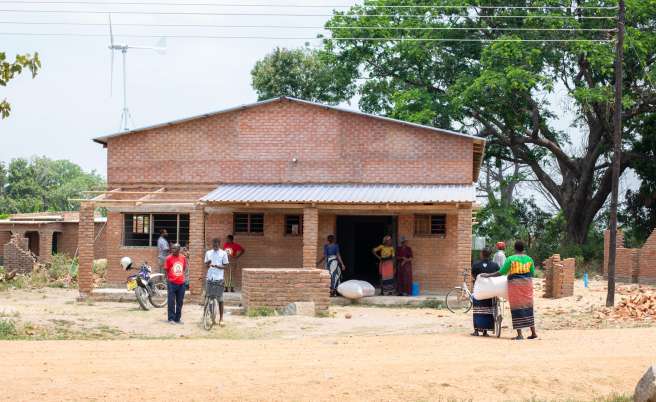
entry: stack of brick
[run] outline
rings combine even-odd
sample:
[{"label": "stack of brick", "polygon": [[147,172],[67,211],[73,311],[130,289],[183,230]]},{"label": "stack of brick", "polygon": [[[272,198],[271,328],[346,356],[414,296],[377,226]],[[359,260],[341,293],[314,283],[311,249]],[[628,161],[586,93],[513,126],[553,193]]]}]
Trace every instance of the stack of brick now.
[{"label": "stack of brick", "polygon": [[559,298],[573,296],[575,271],[575,260],[572,258],[561,260],[560,254],[555,254],[543,262],[545,270],[545,289],[544,298]]},{"label": "stack of brick", "polygon": [[316,313],[324,313],[328,311],[330,300],[329,296],[330,278],[327,270],[317,269],[299,269],[263,268],[261,269],[243,269],[242,280],[242,304],[246,310],[258,308],[266,308],[281,309],[294,302],[315,302]]},{"label": "stack of brick", "polygon": [[14,234],[8,243],[4,245],[4,259],[3,263],[7,272],[15,271],[23,274],[32,272],[36,259],[33,254],[29,251],[28,244],[28,239]]}]

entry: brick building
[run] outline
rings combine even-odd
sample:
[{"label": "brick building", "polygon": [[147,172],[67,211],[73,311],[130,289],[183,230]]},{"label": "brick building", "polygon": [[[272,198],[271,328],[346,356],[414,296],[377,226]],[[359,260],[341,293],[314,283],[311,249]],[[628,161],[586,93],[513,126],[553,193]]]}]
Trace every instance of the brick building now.
[{"label": "brick building", "polygon": [[[53,254],[60,253],[66,254],[71,257],[75,256],[77,248],[79,215],[77,212],[44,212],[40,213],[27,213],[10,215],[7,219],[0,219],[0,265],[6,265],[10,271],[13,267],[5,262],[5,248],[20,248],[15,252],[20,254],[21,250],[33,254],[40,262],[49,262]],[[104,233],[106,218],[95,214],[94,219],[94,259],[105,258],[105,251],[106,239]],[[12,245],[9,244],[12,237],[19,237]]]},{"label": "brick building", "polygon": [[240,262],[240,268],[282,268],[288,274],[295,269],[316,267],[326,235],[336,234],[347,268],[345,279],[356,278],[378,283],[377,265],[370,251],[388,233],[395,239],[406,236],[415,253],[414,276],[424,293],[440,291],[458,283],[460,271],[470,267],[472,211],[475,200],[474,184],[477,179],[485,144],[482,139],[468,135],[283,97],[182,120],[96,138],[107,150],[108,191],[81,204],[79,233],[81,293],[90,292],[93,228],[91,223],[95,208],[107,207],[107,233],[108,283],[122,284],[126,278],[117,261],[125,254],[137,262],[156,261],[156,242],[160,228],[167,228],[171,240],[189,246],[191,270],[190,287],[197,290],[203,274],[202,254],[213,238],[232,234],[247,249]]}]

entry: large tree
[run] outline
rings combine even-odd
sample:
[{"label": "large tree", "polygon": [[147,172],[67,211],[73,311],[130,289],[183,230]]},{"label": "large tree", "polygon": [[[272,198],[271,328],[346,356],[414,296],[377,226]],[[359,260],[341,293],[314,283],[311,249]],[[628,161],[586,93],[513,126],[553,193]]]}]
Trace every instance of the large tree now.
[{"label": "large tree", "polygon": [[[484,4],[500,8],[476,8],[477,0],[380,0],[337,13],[326,25],[333,33],[333,37],[372,38],[377,40],[327,40],[324,51],[334,54],[343,71],[349,71],[353,80],[364,75],[366,79],[358,82],[361,109],[419,123],[474,132],[488,139],[487,155],[527,167],[562,210],[566,223],[566,240],[580,244],[585,243],[590,225],[606,201],[611,189],[610,163],[613,126],[613,76],[614,46],[612,42],[569,42],[560,39],[613,39],[611,31],[584,31],[592,29],[614,29],[614,19],[581,19],[576,16],[613,16],[617,10],[594,10],[563,7],[559,10],[512,8],[502,6],[562,6],[562,1],[489,0]],[[656,112],[656,3],[652,0],[628,0],[623,90],[624,121],[622,171],[632,166],[643,156],[634,150],[648,117]],[[576,116],[572,125],[581,138],[570,138],[560,123],[563,107]],[[559,39],[555,42],[480,42],[467,40],[521,39]],[[578,2],[581,6],[592,7],[614,6],[616,2],[591,0]],[[427,8],[389,8],[389,6],[423,5]],[[398,41],[391,38],[421,38],[425,41]],[[549,104],[555,93],[560,104]],[[469,8],[429,8],[456,5]],[[544,18],[563,15],[568,18]],[[554,31],[537,31],[531,29],[550,29]],[[578,29],[571,32],[555,29]]]},{"label": "large tree", "polygon": [[258,95],[258,100],[263,100],[281,96],[288,96],[306,100],[323,102],[329,104],[335,104],[352,96],[354,87],[350,81],[350,75],[340,72],[340,68],[333,63],[334,58],[332,54],[306,48],[294,49],[275,48],[272,52],[257,62],[251,72],[252,84]]},{"label": "large tree", "polygon": [[[27,69],[31,72],[33,78],[35,77],[41,64],[38,53],[31,54],[17,55],[13,61],[8,60],[5,52],[0,52],[0,86],[6,87],[9,81]],[[5,99],[0,100],[0,118],[8,118],[11,108],[10,103]]]},{"label": "large tree", "polygon": [[3,186],[0,190],[0,213],[10,213],[73,210],[79,208],[79,203],[69,202],[70,198],[81,198],[82,191],[97,189],[105,186],[105,180],[94,172],[88,173],[83,171],[78,165],[66,160],[53,160],[43,157],[28,160],[20,158],[12,160],[8,165],[7,169],[0,169],[0,182]]}]

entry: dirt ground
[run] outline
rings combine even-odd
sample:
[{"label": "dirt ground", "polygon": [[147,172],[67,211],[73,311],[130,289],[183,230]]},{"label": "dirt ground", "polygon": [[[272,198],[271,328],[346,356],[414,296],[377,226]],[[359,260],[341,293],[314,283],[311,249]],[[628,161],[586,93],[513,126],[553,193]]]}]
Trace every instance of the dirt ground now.
[{"label": "dirt ground", "polygon": [[[76,303],[74,290],[52,289],[12,290],[0,293],[0,316],[15,322],[23,339],[47,339],[42,341],[1,341],[0,371],[6,383],[0,400],[336,400],[590,400],[615,394],[630,395],[642,372],[656,360],[656,331],[651,320],[629,322],[609,320],[600,315],[606,291],[602,281],[593,281],[589,290],[577,283],[574,297],[553,300],[536,297],[536,316],[540,340],[511,342],[512,330],[505,328],[501,339],[470,337],[471,315],[454,315],[445,310],[410,308],[332,307],[329,317],[249,317],[234,314],[226,317],[227,327],[205,332],[199,326],[201,306],[186,305],[183,314],[184,326],[167,325],[163,308],[141,312],[135,303]],[[541,294],[541,282],[536,283],[536,296]],[[54,341],[50,339],[86,339],[74,341]]]}]

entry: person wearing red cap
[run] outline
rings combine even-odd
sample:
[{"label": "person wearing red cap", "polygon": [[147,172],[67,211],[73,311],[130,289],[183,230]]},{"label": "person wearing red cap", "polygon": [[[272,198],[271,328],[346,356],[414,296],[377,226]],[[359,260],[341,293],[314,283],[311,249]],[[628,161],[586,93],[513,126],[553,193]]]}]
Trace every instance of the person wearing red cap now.
[{"label": "person wearing red cap", "polygon": [[500,241],[496,243],[496,247],[498,251],[495,254],[493,258],[493,262],[495,262],[500,268],[504,265],[506,258],[505,251],[504,253],[505,247],[505,243],[501,241]]}]

